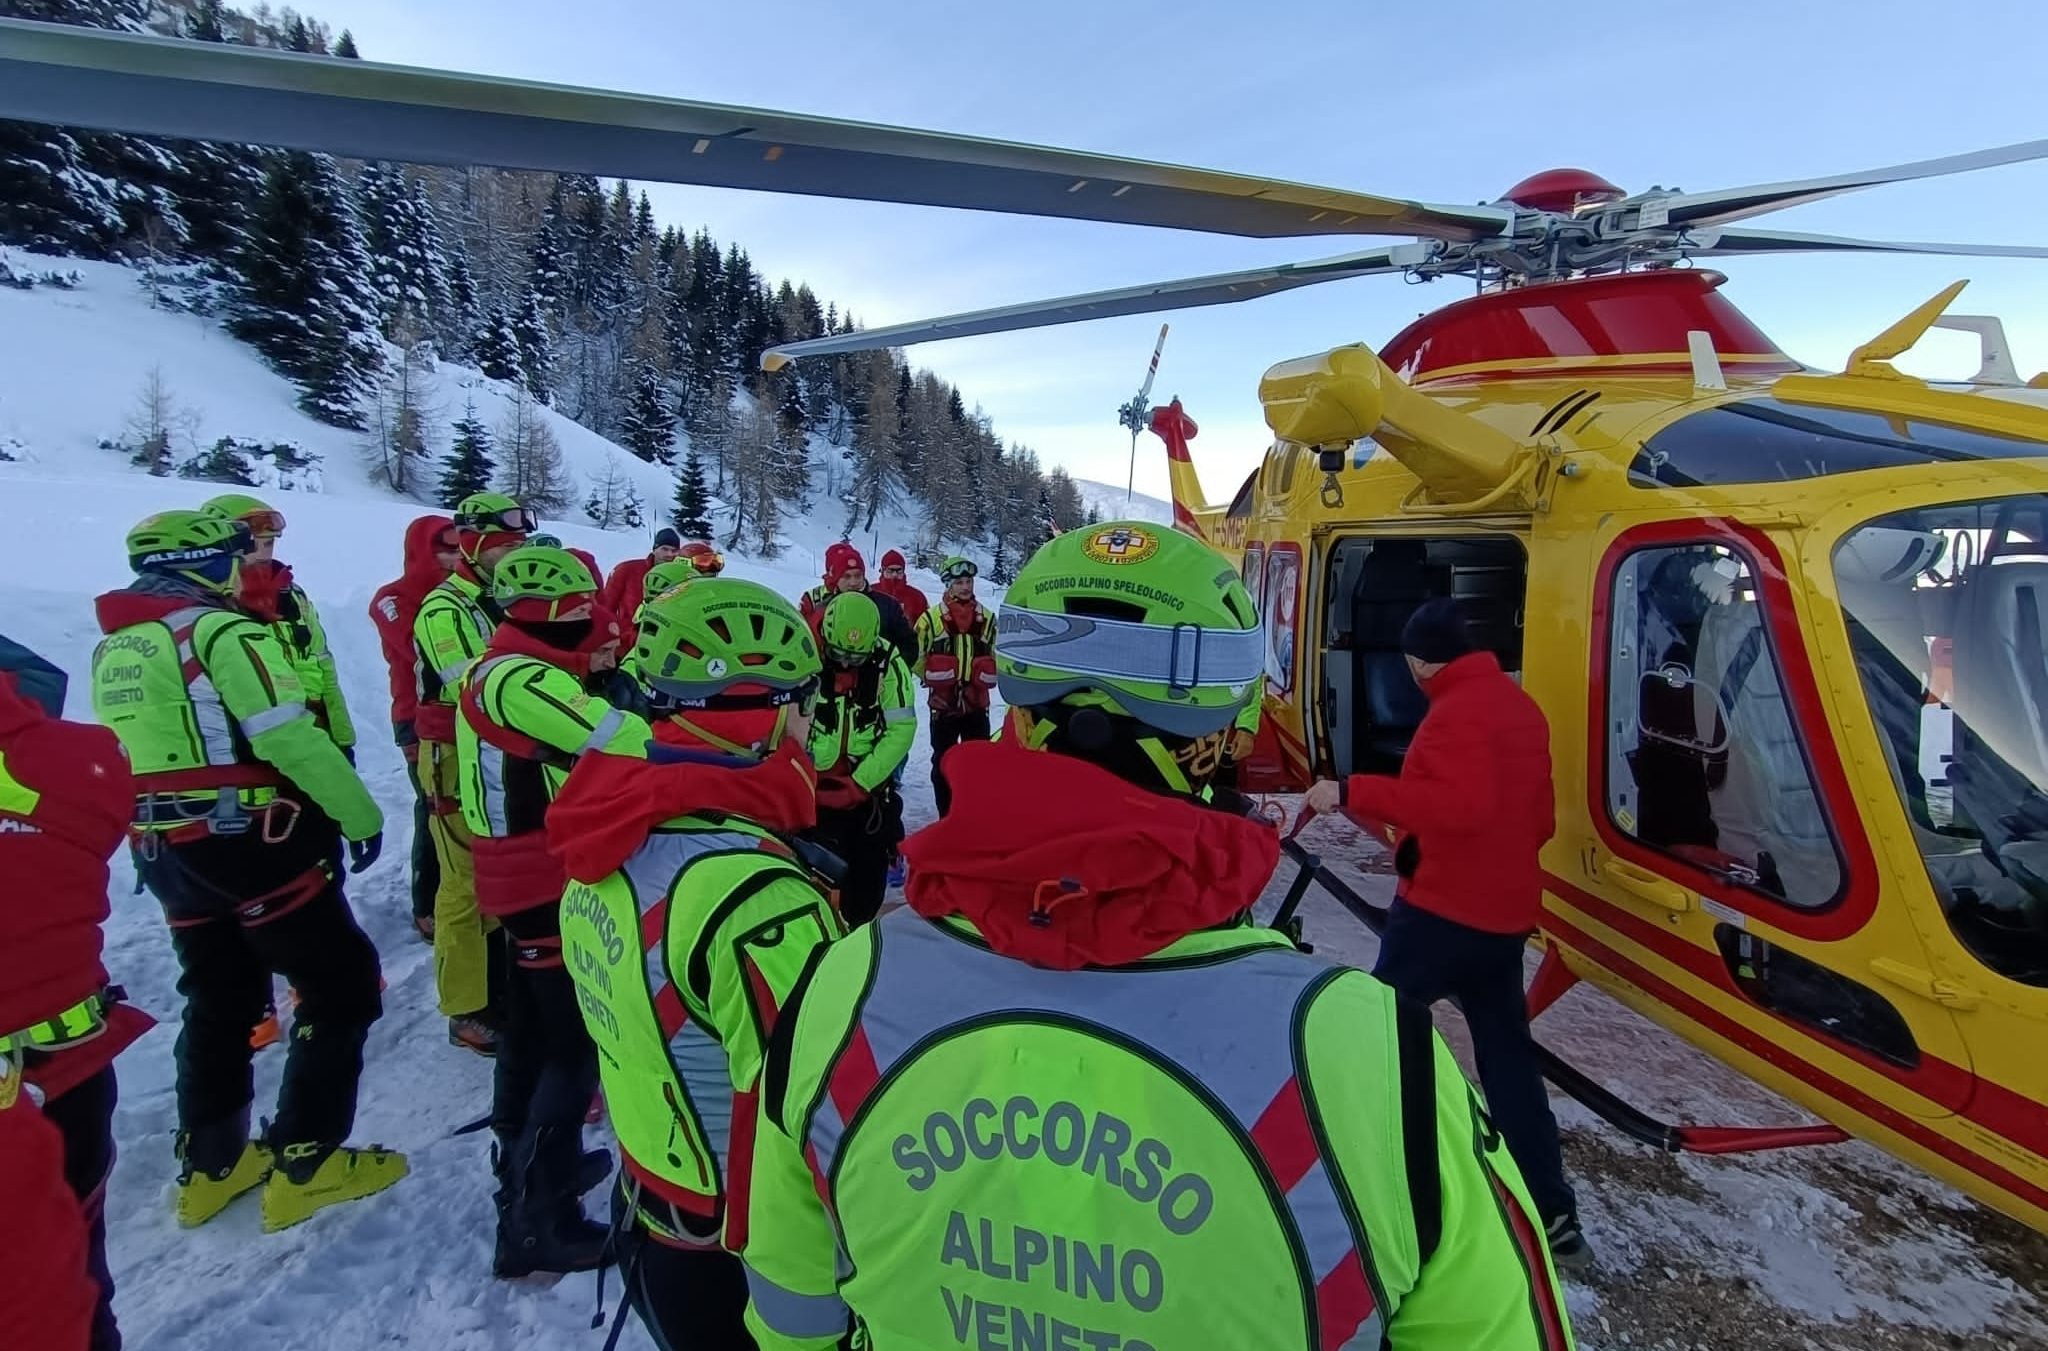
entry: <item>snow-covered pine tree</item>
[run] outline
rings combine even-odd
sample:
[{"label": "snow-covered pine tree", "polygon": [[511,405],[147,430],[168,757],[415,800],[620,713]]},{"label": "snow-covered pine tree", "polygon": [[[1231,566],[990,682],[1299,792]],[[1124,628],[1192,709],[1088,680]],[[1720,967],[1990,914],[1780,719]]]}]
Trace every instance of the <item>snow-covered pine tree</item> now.
[{"label": "snow-covered pine tree", "polygon": [[453,440],[448,456],[444,457],[438,496],[439,506],[452,509],[468,496],[488,488],[496,472],[491,435],[479,419],[472,400],[466,405],[463,417],[452,426]]},{"label": "snow-covered pine tree", "polygon": [[367,265],[352,208],[341,188],[333,161],[326,156],[292,152],[270,156],[243,241],[233,260],[237,283],[227,319],[230,331],[252,344],[303,389],[300,406],[311,415],[338,426],[361,430],[363,423],[358,403],[383,361],[366,282]]},{"label": "snow-covered pine tree", "polygon": [[685,461],[677,476],[677,488],[671,522],[685,540],[709,539],[713,529],[710,519],[710,497],[702,462],[693,448],[685,457]]},{"label": "snow-covered pine tree", "polygon": [[520,356],[519,361],[521,377],[529,395],[542,404],[549,403],[553,363],[552,340],[548,320],[544,311],[542,294],[537,288],[528,288],[511,323]]},{"label": "snow-covered pine tree", "polygon": [[313,31],[304,18],[287,10],[284,16],[284,35],[283,44],[286,50],[299,53],[311,53],[315,51]]},{"label": "snow-covered pine tree", "polygon": [[715,378],[708,386],[694,391],[684,418],[693,452],[709,461],[714,471],[716,490],[725,494],[730,467],[733,423],[731,387],[721,378]]},{"label": "snow-covered pine tree", "polygon": [[639,458],[650,463],[672,464],[675,416],[667,391],[653,365],[643,362],[636,365],[631,399],[620,429],[622,442]]},{"label": "snow-covered pine tree", "polygon": [[458,241],[448,253],[447,304],[443,307],[437,327],[440,350],[452,360],[469,362],[475,355],[475,342],[479,327],[480,303],[476,281],[469,264],[467,248]]},{"label": "snow-covered pine tree", "polygon": [[865,418],[858,420],[853,440],[853,473],[846,495],[848,515],[844,533],[853,534],[856,523],[861,531],[872,530],[882,507],[892,499],[899,454],[900,429],[895,396],[897,381],[895,352],[864,353],[867,366]]},{"label": "snow-covered pine tree", "polygon": [[448,265],[432,207],[419,180],[408,181],[401,170],[393,171],[373,162],[364,166],[357,182],[358,205],[370,267],[369,284],[375,300],[381,330],[388,340],[399,326],[421,332],[438,326],[448,298]]},{"label": "snow-covered pine tree", "polygon": [[574,479],[566,467],[558,441],[547,422],[539,404],[521,391],[501,424],[496,438],[499,457],[498,488],[541,515],[557,515],[568,509],[575,492]]},{"label": "snow-covered pine tree", "polygon": [[23,122],[0,121],[0,242],[40,253],[108,257],[114,252],[123,233],[120,184],[87,168],[86,148],[67,130]]},{"label": "snow-covered pine tree", "polygon": [[476,332],[470,348],[476,364],[483,374],[494,379],[525,383],[524,358],[516,327],[502,308],[494,307]]},{"label": "snow-covered pine tree", "polygon": [[189,39],[224,44],[228,39],[224,0],[196,0],[186,12],[182,21],[182,34]]}]

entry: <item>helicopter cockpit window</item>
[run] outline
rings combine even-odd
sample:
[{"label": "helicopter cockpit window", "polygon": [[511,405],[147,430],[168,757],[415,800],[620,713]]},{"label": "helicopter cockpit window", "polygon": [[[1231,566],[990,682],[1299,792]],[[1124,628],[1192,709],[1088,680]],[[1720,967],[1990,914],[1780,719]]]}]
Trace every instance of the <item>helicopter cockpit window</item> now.
[{"label": "helicopter cockpit window", "polygon": [[1753,573],[1742,555],[1723,545],[1700,543],[1640,550],[1624,558],[1614,579],[1609,657],[1607,787],[1610,817],[1619,830],[1722,880],[1800,909],[1818,909],[1834,902],[1842,888],[1843,871],[1787,695]]},{"label": "helicopter cockpit window", "polygon": [[1755,398],[1717,405],[1683,416],[1649,438],[1630,466],[1630,483],[1640,488],[1680,488],[1703,485],[1784,482],[1880,468],[2039,456],[2040,441],[1891,415]]},{"label": "helicopter cockpit window", "polygon": [[1846,535],[1833,556],[1836,581],[1861,682],[1936,896],[1957,939],[1986,967],[2021,984],[2048,988],[2048,496],[2023,496],[1919,508],[1874,520]]}]

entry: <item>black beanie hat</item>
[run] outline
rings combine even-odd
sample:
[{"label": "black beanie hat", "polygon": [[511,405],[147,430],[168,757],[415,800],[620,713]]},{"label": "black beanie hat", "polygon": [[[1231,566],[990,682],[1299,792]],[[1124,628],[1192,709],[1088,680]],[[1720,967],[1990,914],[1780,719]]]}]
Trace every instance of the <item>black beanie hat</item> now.
[{"label": "black beanie hat", "polygon": [[1469,633],[1463,609],[1454,598],[1439,598],[1425,602],[1414,611],[1406,622],[1401,635],[1401,651],[1425,663],[1438,664],[1446,663],[1476,650]]},{"label": "black beanie hat", "polygon": [[678,532],[674,529],[669,527],[664,527],[656,531],[653,542],[654,547],[663,547],[680,548],[681,542]]}]

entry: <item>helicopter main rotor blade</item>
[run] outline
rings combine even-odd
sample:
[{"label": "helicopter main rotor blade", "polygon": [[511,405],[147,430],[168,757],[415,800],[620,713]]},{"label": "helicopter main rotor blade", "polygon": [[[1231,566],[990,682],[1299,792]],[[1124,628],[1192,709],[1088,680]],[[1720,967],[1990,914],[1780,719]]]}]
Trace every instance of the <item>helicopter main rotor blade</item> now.
[{"label": "helicopter main rotor blade", "polygon": [[1692,257],[1779,253],[1816,252],[1849,253],[1901,253],[1939,255],[2048,259],[2048,247],[1965,243],[1878,241],[1821,234],[1732,227],[1695,231],[1694,236],[1700,246],[1688,250]]},{"label": "helicopter main rotor blade", "polygon": [[261,144],[367,159],[582,173],[645,180],[1145,225],[1253,237],[1395,234],[1461,242],[1489,238],[1511,229],[1513,213],[1505,208],[1439,206],[1342,190],[993,140],[658,97],[15,20],[0,20],[0,117],[130,133]]},{"label": "helicopter main rotor blade", "polygon": [[1724,224],[1796,205],[1880,185],[1955,174],[2048,157],[2048,138],[1991,149],[1825,177],[1696,193],[1681,193],[1646,201],[1645,210],[1661,209],[1671,224]]},{"label": "helicopter main rotor blade", "polygon": [[1429,245],[1407,244],[1300,263],[1100,291],[795,342],[766,350],[760,359],[763,369],[774,371],[796,358],[873,350],[1119,316],[1167,311],[1238,302],[1315,284],[1398,271],[1427,259]]}]

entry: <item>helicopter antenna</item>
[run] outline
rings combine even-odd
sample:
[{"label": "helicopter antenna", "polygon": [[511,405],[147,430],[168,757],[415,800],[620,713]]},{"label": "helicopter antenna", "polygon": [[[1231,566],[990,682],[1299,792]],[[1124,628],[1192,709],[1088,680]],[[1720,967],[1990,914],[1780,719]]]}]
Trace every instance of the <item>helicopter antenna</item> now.
[{"label": "helicopter antenna", "polygon": [[1131,446],[1126,507],[1130,507],[1134,494],[1136,448],[1140,433],[1149,426],[1149,392],[1155,379],[1169,326],[1162,322],[1146,374],[1137,394],[1119,409],[1118,422],[1131,431]]}]

